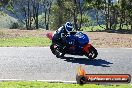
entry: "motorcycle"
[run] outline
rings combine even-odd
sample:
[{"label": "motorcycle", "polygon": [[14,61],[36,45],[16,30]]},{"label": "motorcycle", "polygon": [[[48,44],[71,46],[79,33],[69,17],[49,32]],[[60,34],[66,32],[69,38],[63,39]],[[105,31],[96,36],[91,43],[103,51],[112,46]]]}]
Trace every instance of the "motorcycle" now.
[{"label": "motorcycle", "polygon": [[[85,55],[86,56],[90,59],[95,59],[97,57],[98,53],[96,49],[89,43],[89,39],[87,35],[81,32],[69,32],[71,33],[64,36],[62,36],[62,41],[63,47],[60,47],[60,45],[53,43],[54,44],[50,45],[50,48],[53,54],[56,55],[57,58],[61,58],[64,57],[65,54],[75,55],[79,55],[81,56]],[[53,34],[53,33],[50,32],[45,35],[48,37],[51,41],[54,35]]]}]

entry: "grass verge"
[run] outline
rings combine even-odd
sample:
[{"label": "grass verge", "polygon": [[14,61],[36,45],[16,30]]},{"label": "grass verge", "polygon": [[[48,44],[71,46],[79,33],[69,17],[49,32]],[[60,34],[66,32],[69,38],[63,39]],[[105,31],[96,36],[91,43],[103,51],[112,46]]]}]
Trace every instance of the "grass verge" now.
[{"label": "grass verge", "polygon": [[[104,25],[99,25],[101,26],[98,25],[96,26],[83,27],[82,28],[83,31],[105,31],[106,26]],[[131,29],[130,25],[126,26],[127,25],[123,25],[122,28],[122,30],[127,30],[125,31],[131,30]],[[114,29],[113,27],[111,28],[118,31],[119,29],[120,31],[119,23]]]},{"label": "grass verge", "polygon": [[105,25],[101,25],[101,28],[98,24],[98,26],[95,26],[83,27],[82,28],[83,31],[93,31],[102,30],[100,31],[105,30],[104,27],[105,29]]},{"label": "grass verge", "polygon": [[58,83],[54,83],[40,82],[0,82],[0,88],[132,88],[132,85],[128,84],[116,85],[102,85],[88,84],[83,85],[75,84],[70,84]]},{"label": "grass verge", "polygon": [[40,46],[41,47],[42,46],[46,46],[50,45],[51,41],[47,38],[41,37],[22,37],[18,38],[1,38],[0,41],[0,47],[14,47],[12,46],[19,47],[27,47]]}]

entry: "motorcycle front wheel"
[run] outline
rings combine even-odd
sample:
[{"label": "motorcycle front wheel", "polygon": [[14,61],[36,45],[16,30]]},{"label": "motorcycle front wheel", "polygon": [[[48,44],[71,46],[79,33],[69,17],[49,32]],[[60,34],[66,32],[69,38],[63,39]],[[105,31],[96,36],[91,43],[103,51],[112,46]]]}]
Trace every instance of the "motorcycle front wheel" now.
[{"label": "motorcycle front wheel", "polygon": [[52,44],[51,46],[50,44],[50,49],[53,54],[55,55],[55,51],[54,44]]},{"label": "motorcycle front wheel", "polygon": [[92,46],[89,48],[89,53],[86,54],[86,56],[90,59],[95,59],[97,57],[98,53],[96,49]]}]

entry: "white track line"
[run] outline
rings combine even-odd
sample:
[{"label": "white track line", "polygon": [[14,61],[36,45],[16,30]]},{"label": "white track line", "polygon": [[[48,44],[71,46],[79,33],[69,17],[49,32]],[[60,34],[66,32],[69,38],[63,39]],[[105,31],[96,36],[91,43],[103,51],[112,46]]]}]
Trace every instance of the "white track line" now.
[{"label": "white track line", "polygon": [[43,82],[56,83],[73,83],[74,84],[78,82],[74,81],[68,81],[56,80],[28,80],[16,79],[0,79],[0,82],[4,82],[13,81],[39,81]]}]

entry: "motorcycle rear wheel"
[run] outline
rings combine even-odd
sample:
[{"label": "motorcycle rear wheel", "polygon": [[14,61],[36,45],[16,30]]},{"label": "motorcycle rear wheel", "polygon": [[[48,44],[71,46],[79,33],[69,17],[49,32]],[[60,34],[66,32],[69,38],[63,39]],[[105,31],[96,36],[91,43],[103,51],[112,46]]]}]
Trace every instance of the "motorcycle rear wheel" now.
[{"label": "motorcycle rear wheel", "polygon": [[58,47],[57,49],[56,47],[55,52],[55,54],[57,58],[63,58],[65,54],[65,53],[60,52]]}]

